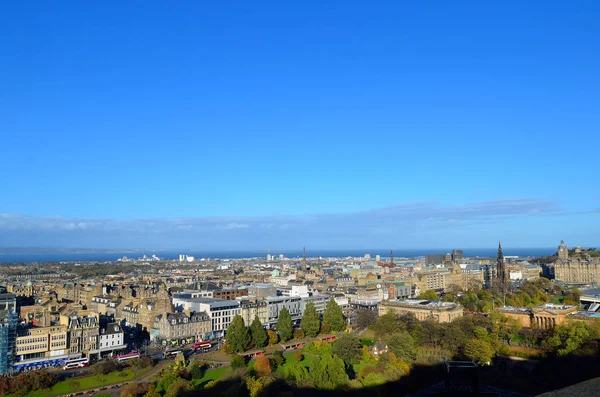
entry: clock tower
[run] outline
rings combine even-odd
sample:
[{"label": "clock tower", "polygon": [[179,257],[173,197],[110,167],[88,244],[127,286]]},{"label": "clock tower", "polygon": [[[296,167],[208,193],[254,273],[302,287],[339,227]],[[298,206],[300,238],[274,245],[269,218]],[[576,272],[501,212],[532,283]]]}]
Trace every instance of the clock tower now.
[{"label": "clock tower", "polygon": [[558,248],[558,258],[563,260],[567,260],[569,255],[568,247],[565,245],[564,240],[561,240],[561,243]]}]

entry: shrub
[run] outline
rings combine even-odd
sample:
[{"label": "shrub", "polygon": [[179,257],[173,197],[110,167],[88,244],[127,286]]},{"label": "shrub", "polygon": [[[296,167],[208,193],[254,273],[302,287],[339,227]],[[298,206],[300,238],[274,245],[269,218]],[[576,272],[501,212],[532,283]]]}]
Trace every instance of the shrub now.
[{"label": "shrub", "polygon": [[239,355],[235,355],[232,357],[231,366],[234,369],[247,367],[245,361],[243,357]]},{"label": "shrub", "polygon": [[285,359],[282,354],[280,350],[276,350],[273,354],[271,358],[272,367],[275,369],[284,364],[285,364]]},{"label": "shrub", "polygon": [[254,369],[259,377],[262,377],[267,376],[271,374],[272,370],[269,358],[265,357],[266,356],[262,356],[258,358],[257,359],[255,363],[254,368]]},{"label": "shrub", "polygon": [[303,330],[299,328],[295,328],[293,332],[293,338],[296,339],[301,339],[305,337],[305,334]]}]

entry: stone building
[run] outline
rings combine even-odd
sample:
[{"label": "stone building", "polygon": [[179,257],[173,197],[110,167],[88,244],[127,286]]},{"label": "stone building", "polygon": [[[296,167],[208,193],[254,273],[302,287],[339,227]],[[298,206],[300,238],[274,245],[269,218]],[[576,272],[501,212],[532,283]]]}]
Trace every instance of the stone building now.
[{"label": "stone building", "polygon": [[203,312],[198,312],[194,313],[187,311],[179,313],[168,313],[160,314],[156,316],[153,328],[158,331],[150,334],[158,334],[157,339],[163,344],[169,346],[174,346],[183,345],[203,340],[209,337],[212,331],[211,323],[211,319],[207,313]]},{"label": "stone building", "polygon": [[62,361],[66,359],[68,355],[67,325],[55,325],[46,327],[29,327],[19,329],[16,340],[16,356],[15,365],[16,369],[24,368],[45,363],[49,360],[53,363],[58,361]]},{"label": "stone building", "polygon": [[98,338],[100,330],[98,314],[87,311],[81,311],[79,312],[73,312],[67,315],[61,315],[60,319],[62,325],[67,325],[68,337],[69,354],[77,356],[83,354],[87,356],[98,352]]},{"label": "stone building", "polygon": [[544,304],[531,309],[525,308],[505,307],[498,309],[508,317],[516,320],[524,327],[546,329],[551,329],[567,320],[571,315],[577,313],[577,307],[573,305],[566,305]]},{"label": "stone building", "polygon": [[600,283],[600,257],[592,257],[584,251],[576,252],[575,255],[570,255],[568,248],[562,240],[558,248],[558,258],[553,265],[555,279],[566,283],[575,284],[583,284]]},{"label": "stone building", "polygon": [[269,320],[269,314],[267,302],[264,300],[240,300],[241,311],[241,315],[247,327],[251,324],[255,317],[258,317],[262,325],[267,325]]},{"label": "stone building", "polygon": [[378,307],[379,317],[389,312],[397,314],[395,315],[413,314],[418,320],[423,321],[430,319],[437,322],[444,323],[450,322],[463,316],[463,307],[455,303],[449,302],[432,301],[426,300],[392,300],[381,302]]}]

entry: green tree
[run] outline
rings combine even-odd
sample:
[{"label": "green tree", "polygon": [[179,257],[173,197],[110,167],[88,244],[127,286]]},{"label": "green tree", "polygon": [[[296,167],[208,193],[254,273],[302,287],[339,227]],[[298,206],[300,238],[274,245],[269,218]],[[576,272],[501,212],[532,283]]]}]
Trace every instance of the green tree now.
[{"label": "green tree", "polygon": [[[245,380],[247,389],[250,397],[256,397],[260,396],[265,388],[275,380],[271,377],[261,377],[257,378],[251,377],[247,377]],[[229,395],[233,395],[233,393],[223,393]]]},{"label": "green tree", "polygon": [[566,355],[578,349],[583,344],[590,339],[591,334],[589,325],[583,322],[578,321],[559,325],[554,328],[552,335],[542,342],[542,347],[548,350],[555,352],[560,356]]},{"label": "green tree", "polygon": [[432,288],[421,293],[418,297],[418,299],[431,300],[439,300],[439,296],[438,295]]},{"label": "green tree", "polygon": [[393,312],[388,312],[377,319],[375,326],[375,332],[378,337],[383,338],[390,335],[398,329],[399,325],[398,324],[397,317]]},{"label": "green tree", "polygon": [[316,337],[320,330],[320,320],[319,315],[313,302],[309,302],[306,307],[301,321],[301,327],[307,336],[312,337]]},{"label": "green tree", "polygon": [[351,334],[342,334],[337,340],[333,346],[332,352],[339,357],[348,365],[357,363],[360,361],[362,354],[362,346],[360,340],[357,335]]},{"label": "green tree", "polygon": [[191,396],[195,389],[192,383],[182,378],[178,378],[168,387],[164,397],[180,397]]},{"label": "green tree", "polygon": [[250,326],[250,332],[252,340],[256,348],[261,348],[267,345],[268,335],[257,315]]},{"label": "green tree", "polygon": [[395,333],[389,338],[387,342],[389,350],[395,354],[396,356],[404,359],[411,360],[415,358],[417,348],[415,344],[414,340],[411,335],[407,332],[400,331]]},{"label": "green tree", "polygon": [[246,364],[244,358],[241,356],[236,354],[232,357],[231,366],[233,369],[244,368],[246,367]]},{"label": "green tree", "polygon": [[208,365],[206,363],[202,363],[197,361],[194,361],[191,365],[189,369],[189,372],[193,380],[194,379],[201,379],[204,375],[207,369],[208,369]]},{"label": "green tree", "polygon": [[337,303],[333,297],[327,303],[325,311],[323,315],[323,322],[329,326],[334,331],[342,331],[345,327],[345,321],[343,316],[343,312],[341,308]]},{"label": "green tree", "polygon": [[386,383],[386,380],[383,374],[372,372],[373,373],[368,373],[365,377],[360,379],[360,381],[363,387],[373,387],[382,385]]},{"label": "green tree", "polygon": [[349,380],[345,370],[345,365],[341,358],[338,357],[331,354],[326,354],[315,357],[311,363],[309,372],[311,380],[316,388],[321,389],[331,390],[339,388],[347,384]]},{"label": "green tree", "polygon": [[279,367],[284,365],[285,363],[285,358],[282,353],[281,351],[277,350],[273,352],[273,353],[270,360],[272,364],[273,369],[277,369]]},{"label": "green tree", "polygon": [[307,368],[304,366],[298,363],[291,365],[286,369],[285,376],[289,380],[298,382],[299,381],[303,381],[309,378],[309,374]]},{"label": "green tree", "polygon": [[375,311],[371,310],[360,310],[357,317],[357,322],[358,326],[363,328],[367,328],[367,327],[375,324],[377,320],[377,314]]},{"label": "green tree", "polygon": [[236,315],[227,329],[226,335],[228,347],[229,351],[238,353],[246,351],[250,344],[251,340],[250,332],[249,331],[240,315]]},{"label": "green tree", "polygon": [[276,325],[276,329],[282,341],[286,341],[290,340],[293,334],[293,328],[291,316],[288,310],[284,307],[279,313],[278,320]]},{"label": "green tree", "polygon": [[173,373],[168,373],[167,375],[163,376],[159,382],[157,384],[156,388],[156,392],[161,393],[159,394],[164,394],[171,384],[175,382],[179,377],[177,374]]},{"label": "green tree", "polygon": [[494,351],[490,343],[484,340],[474,339],[476,338],[468,340],[464,347],[464,353],[466,357],[476,362],[482,363],[486,363],[490,362],[494,354]]}]

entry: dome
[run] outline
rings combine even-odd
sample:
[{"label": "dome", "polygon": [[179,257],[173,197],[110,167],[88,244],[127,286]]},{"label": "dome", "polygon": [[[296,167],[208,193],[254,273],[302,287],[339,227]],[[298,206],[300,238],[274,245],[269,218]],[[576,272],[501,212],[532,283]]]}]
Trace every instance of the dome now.
[{"label": "dome", "polygon": [[28,281],[26,285],[27,287],[31,287],[33,284],[31,280],[29,281]]}]

